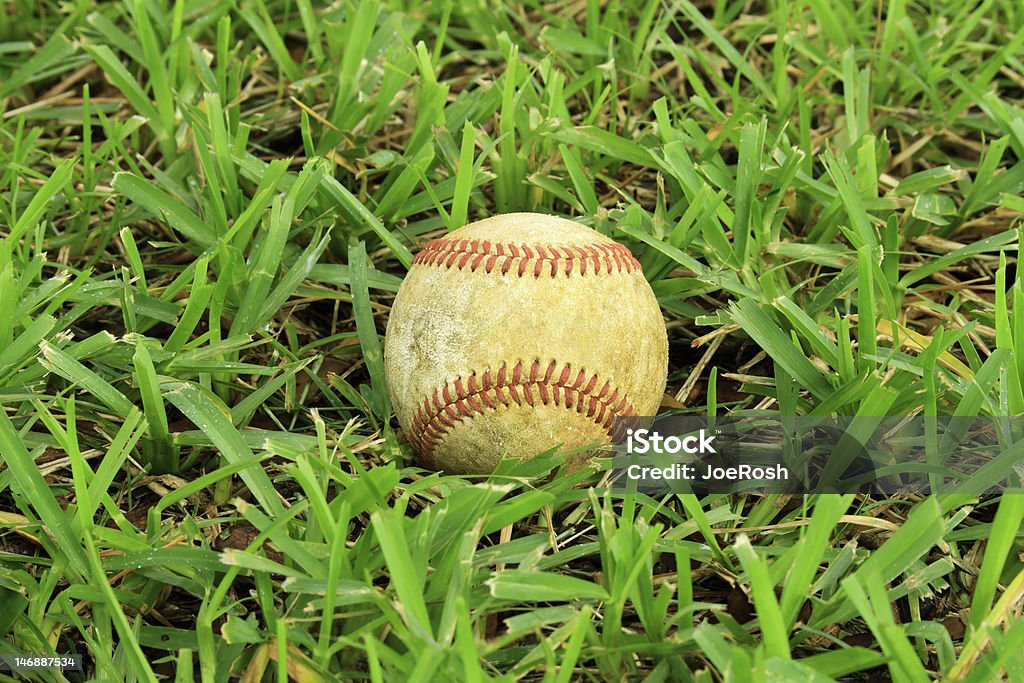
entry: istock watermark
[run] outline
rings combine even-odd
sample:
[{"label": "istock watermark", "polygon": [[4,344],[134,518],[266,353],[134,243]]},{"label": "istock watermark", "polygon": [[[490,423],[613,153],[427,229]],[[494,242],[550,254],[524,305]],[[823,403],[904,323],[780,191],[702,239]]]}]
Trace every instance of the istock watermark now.
[{"label": "istock watermark", "polygon": [[889,416],[791,417],[757,415],[710,418],[675,416],[621,418],[615,423],[611,462],[616,486],[646,492],[736,493],[740,492],[793,493],[863,492],[882,495],[946,493],[1024,493],[1024,416],[968,417]]},{"label": "istock watermark", "polygon": [[628,428],[626,432],[627,453],[645,454],[649,452],[682,453],[692,454],[701,453],[716,453],[712,443],[716,436],[707,434],[706,429],[700,429],[698,434],[682,436],[671,435],[664,437],[657,432],[652,432],[647,429],[636,429]]}]

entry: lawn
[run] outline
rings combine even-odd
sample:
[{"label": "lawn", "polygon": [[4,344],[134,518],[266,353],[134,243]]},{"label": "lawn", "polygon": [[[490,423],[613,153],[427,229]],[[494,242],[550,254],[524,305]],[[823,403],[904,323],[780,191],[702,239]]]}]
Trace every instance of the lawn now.
[{"label": "lawn", "polygon": [[0,11],[0,654],[81,654],[85,671],[0,671],[0,681],[760,681],[1024,681],[1024,494],[640,494],[612,488],[600,466],[569,472],[559,454],[503,463],[492,476],[459,476],[420,468],[392,414],[380,354],[389,307],[417,250],[429,239],[498,212],[530,211],[570,217],[630,247],[656,294],[669,332],[669,377],[662,412],[706,416],[1021,416],[1024,412],[1024,274],[1019,269],[1024,180],[1024,6],[1015,0],[582,1],[565,3],[225,0],[6,0]]}]

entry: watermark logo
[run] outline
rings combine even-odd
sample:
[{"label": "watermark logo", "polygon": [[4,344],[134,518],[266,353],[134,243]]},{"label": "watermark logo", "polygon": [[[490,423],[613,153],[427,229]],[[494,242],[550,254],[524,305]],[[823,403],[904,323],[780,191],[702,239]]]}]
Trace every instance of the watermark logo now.
[{"label": "watermark logo", "polygon": [[974,495],[1024,492],[1024,416],[981,417],[887,416],[735,416],[711,418],[674,415],[618,418],[613,426],[612,465],[614,485],[653,494],[668,491],[702,493],[870,493],[880,495],[951,493]]},{"label": "watermark logo", "polygon": [[716,454],[713,444],[716,435],[708,434],[706,429],[702,428],[697,433],[683,436],[670,435],[666,437],[657,432],[646,429],[636,429],[628,428],[626,432],[626,440],[627,452],[633,454],[663,453],[676,454],[682,453],[691,454]]}]

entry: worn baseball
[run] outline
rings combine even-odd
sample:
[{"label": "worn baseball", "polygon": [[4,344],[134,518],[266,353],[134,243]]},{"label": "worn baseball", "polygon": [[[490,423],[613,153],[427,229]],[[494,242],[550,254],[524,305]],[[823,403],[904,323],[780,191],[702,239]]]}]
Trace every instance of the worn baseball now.
[{"label": "worn baseball", "polygon": [[639,264],[626,247],[589,228],[563,218],[533,213],[512,213],[474,222],[428,243],[418,253],[394,301],[387,326],[384,356],[388,387],[396,416],[422,465],[455,473],[491,473],[503,456],[528,458],[557,446],[566,451],[608,442],[615,416],[654,415],[664,393],[667,370],[667,334],[659,306]]}]

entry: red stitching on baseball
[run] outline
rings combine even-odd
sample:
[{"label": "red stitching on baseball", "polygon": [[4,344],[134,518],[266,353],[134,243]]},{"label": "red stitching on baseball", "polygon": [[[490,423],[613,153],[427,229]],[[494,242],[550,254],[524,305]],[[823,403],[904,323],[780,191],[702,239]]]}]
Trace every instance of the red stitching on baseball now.
[{"label": "red stitching on baseball", "polygon": [[611,433],[613,417],[637,415],[635,407],[628,401],[626,395],[606,380],[595,394],[599,381],[598,374],[587,375],[582,368],[574,375],[571,364],[565,364],[559,372],[558,364],[553,360],[543,368],[539,359],[526,366],[521,360],[509,369],[503,362],[494,374],[489,368],[479,376],[474,372],[464,379],[460,377],[433,392],[431,396],[425,398],[413,417],[408,436],[415,452],[429,461],[438,443],[458,422],[503,406],[549,404],[564,407],[587,417]]},{"label": "red stitching on baseball", "polygon": [[575,273],[580,275],[619,272],[629,273],[640,270],[640,263],[625,246],[617,243],[594,245],[548,245],[506,244],[475,240],[440,238],[429,241],[413,259],[412,263],[449,269],[455,268],[472,272],[479,270],[488,273],[512,274],[522,277],[528,274],[538,277],[545,274],[555,277],[559,275],[569,276]]}]

